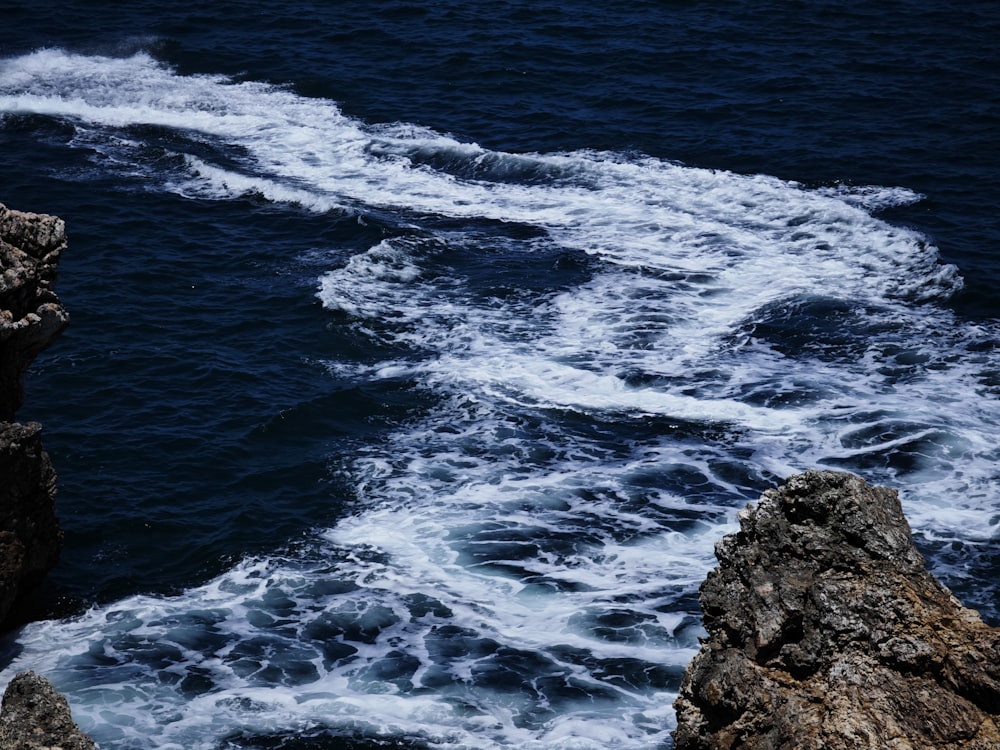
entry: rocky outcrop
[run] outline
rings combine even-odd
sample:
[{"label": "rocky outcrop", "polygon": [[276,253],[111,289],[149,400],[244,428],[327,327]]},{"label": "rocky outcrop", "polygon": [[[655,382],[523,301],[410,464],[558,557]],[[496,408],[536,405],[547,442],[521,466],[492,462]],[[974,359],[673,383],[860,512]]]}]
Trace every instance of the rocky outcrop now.
[{"label": "rocky outcrop", "polygon": [[57,562],[63,537],[55,516],[55,474],[48,456],[41,448],[41,426],[37,423],[22,424],[0,421],[0,622],[17,618],[15,604],[43,581],[46,574]]},{"label": "rocky outcrop", "polygon": [[708,638],[687,670],[676,705],[675,750],[794,748],[798,749],[1000,749],[1000,631],[984,624],[977,613],[963,606],[925,570],[924,560],[914,545],[895,490],[871,486],[853,475],[830,472],[809,472],[795,477],[740,513],[740,531],[719,541],[715,551],[720,564],[701,586],[701,601]]},{"label": "rocky outcrop", "polygon": [[80,731],[74,722],[66,699],[45,679],[31,672],[26,672],[18,675],[10,682],[5,692],[0,710],[0,748],[7,750],[96,750],[96,744]]},{"label": "rocky outcrop", "polygon": [[68,317],[53,290],[58,262],[66,244],[65,226],[63,220],[52,216],[14,211],[0,204],[0,420],[12,421],[23,399],[22,377],[35,357],[59,335],[68,323]]},{"label": "rocky outcrop", "polygon": [[59,335],[68,323],[68,317],[53,290],[59,257],[67,245],[63,220],[51,216],[13,211],[0,204],[0,624],[17,618],[16,603],[42,580],[57,559],[62,537],[56,523],[54,507],[55,477],[49,458],[40,445],[40,427],[37,423],[19,424],[12,421],[23,399],[22,378],[33,359]]},{"label": "rocky outcrop", "polygon": [[[0,623],[20,619],[16,604],[40,582],[57,560],[63,537],[55,518],[55,472],[41,444],[41,426],[36,423],[20,424],[13,421],[23,399],[22,377],[34,358],[62,332],[69,319],[53,290],[58,262],[66,243],[64,222],[56,217],[9,210],[0,203]],[[97,750],[93,741],[81,733],[73,722],[66,699],[45,679],[30,672],[17,675],[7,687],[0,710],[0,750]]]}]

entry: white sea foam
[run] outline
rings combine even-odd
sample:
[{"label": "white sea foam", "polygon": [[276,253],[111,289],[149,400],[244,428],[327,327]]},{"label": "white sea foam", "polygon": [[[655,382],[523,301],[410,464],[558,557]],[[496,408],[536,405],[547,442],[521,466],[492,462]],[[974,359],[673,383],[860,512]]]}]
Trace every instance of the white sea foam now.
[{"label": "white sea foam", "polygon": [[[178,157],[156,187],[199,199],[235,199],[250,193],[312,211],[390,212],[405,232],[334,262],[319,281],[319,299],[385,358],[328,364],[338,378],[399,381],[430,396],[430,405],[346,463],[358,510],[315,538],[307,551],[242,563],[214,581],[171,599],[134,597],[66,621],[31,624],[17,636],[8,675],[32,667],[52,675],[105,747],[215,747],[229,734],[329,729],[415,737],[437,747],[644,748],[666,742],[677,675],[698,644],[694,591],[712,565],[712,544],[732,527],[750,486],[815,465],[842,466],[902,488],[908,516],[924,539],[977,543],[998,537],[994,426],[1000,422],[1000,404],[984,383],[997,366],[994,350],[974,344],[998,337],[992,326],[970,327],[939,303],[961,286],[961,278],[920,234],[881,221],[869,212],[919,198],[903,188],[812,189],[766,176],[731,174],[608,152],[504,155],[405,124],[372,126],[345,118],[333,102],[300,97],[285,89],[206,76],[179,76],[144,54],[122,59],[77,56],[52,49],[0,63],[0,113],[31,113],[66,119],[106,159],[145,170],[143,151],[154,144]],[[578,278],[523,284],[507,295],[480,293],[464,268],[490,260],[477,232],[423,226],[421,216],[530,227],[529,240],[492,235],[498,264],[562,254],[583,259]],[[138,126],[165,128],[170,139],[143,134]]]}]

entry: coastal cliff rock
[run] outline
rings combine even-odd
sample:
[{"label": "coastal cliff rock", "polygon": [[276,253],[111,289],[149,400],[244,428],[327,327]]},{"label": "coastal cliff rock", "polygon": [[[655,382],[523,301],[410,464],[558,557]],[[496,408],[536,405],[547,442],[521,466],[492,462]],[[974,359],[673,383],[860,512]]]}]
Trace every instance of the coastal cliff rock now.
[{"label": "coastal cliff rock", "polygon": [[41,424],[0,422],[0,623],[16,614],[15,605],[19,599],[41,583],[47,573],[57,562],[63,538],[56,519],[54,503],[55,489],[55,474],[48,456],[41,448]]},{"label": "coastal cliff rock", "polygon": [[[66,245],[64,221],[55,217],[9,210],[0,203],[0,623],[10,623],[22,617],[17,610],[17,602],[39,584],[58,559],[63,536],[55,517],[55,471],[41,444],[41,426],[36,423],[19,424],[12,420],[23,399],[22,377],[34,358],[62,332],[69,319],[53,290],[59,258]],[[7,687],[0,710],[0,750],[96,750],[96,745],[74,725],[66,699],[45,679],[30,672],[17,675]]]},{"label": "coastal cliff rock", "polygon": [[16,676],[7,687],[0,710],[0,748],[7,750],[96,750],[96,744],[80,731],[74,722],[66,699],[45,679],[31,672],[26,672]]},{"label": "coastal cliff rock", "polygon": [[68,324],[68,316],[54,292],[57,264],[67,244],[64,222],[57,217],[11,210],[0,203],[0,420],[12,421],[23,399],[22,377],[38,353],[51,344]]},{"label": "coastal cliff rock", "polygon": [[54,515],[55,475],[48,457],[42,449],[40,437],[41,428],[37,423],[19,424],[13,421],[23,398],[22,378],[33,359],[59,335],[68,323],[68,317],[53,290],[59,258],[66,246],[65,223],[56,217],[10,210],[0,203],[0,624],[17,618],[16,602],[38,584],[57,560],[62,538]]},{"label": "coastal cliff rock", "polygon": [[708,637],[686,671],[676,707],[678,724],[674,737],[676,750],[794,748],[798,749],[1000,749],[1000,630],[985,625],[976,611],[965,608],[927,571],[922,557],[915,547],[896,492],[845,473],[811,471],[791,478],[783,487],[765,492],[758,504],[740,512],[740,530],[716,544],[719,565],[701,586],[701,600]]}]

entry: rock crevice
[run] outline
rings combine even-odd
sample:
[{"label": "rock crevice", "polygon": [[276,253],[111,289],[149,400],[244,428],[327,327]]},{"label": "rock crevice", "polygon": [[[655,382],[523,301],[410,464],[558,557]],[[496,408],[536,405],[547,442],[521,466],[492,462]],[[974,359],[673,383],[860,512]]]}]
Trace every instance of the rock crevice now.
[{"label": "rock crevice", "polygon": [[701,600],[708,637],[686,672],[676,706],[678,722],[675,738],[676,750],[736,748],[914,748],[1000,748],[1000,630],[987,626],[975,611],[965,608],[926,570],[924,560],[915,547],[896,492],[845,473],[812,471],[795,477],[740,513],[740,531],[719,541],[715,551],[720,563],[701,586]]}]

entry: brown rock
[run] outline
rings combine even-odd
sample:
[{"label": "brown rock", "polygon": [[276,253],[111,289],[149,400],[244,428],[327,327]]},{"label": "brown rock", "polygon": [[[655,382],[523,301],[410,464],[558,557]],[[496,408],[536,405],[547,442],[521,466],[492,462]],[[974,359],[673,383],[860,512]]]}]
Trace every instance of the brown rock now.
[{"label": "brown rock", "polygon": [[96,744],[78,729],[72,718],[68,702],[47,680],[31,672],[18,674],[10,683],[4,695],[0,715],[0,747],[4,750],[96,750]]},{"label": "brown rock", "polygon": [[811,471],[795,477],[740,513],[740,531],[721,540],[715,550],[720,563],[701,586],[701,600],[708,637],[685,673],[676,707],[678,723],[674,736],[676,750],[885,748],[918,750],[1000,748],[1000,631],[984,624],[976,611],[965,608],[928,573],[914,544],[895,490],[870,486],[858,477],[843,473]]}]

